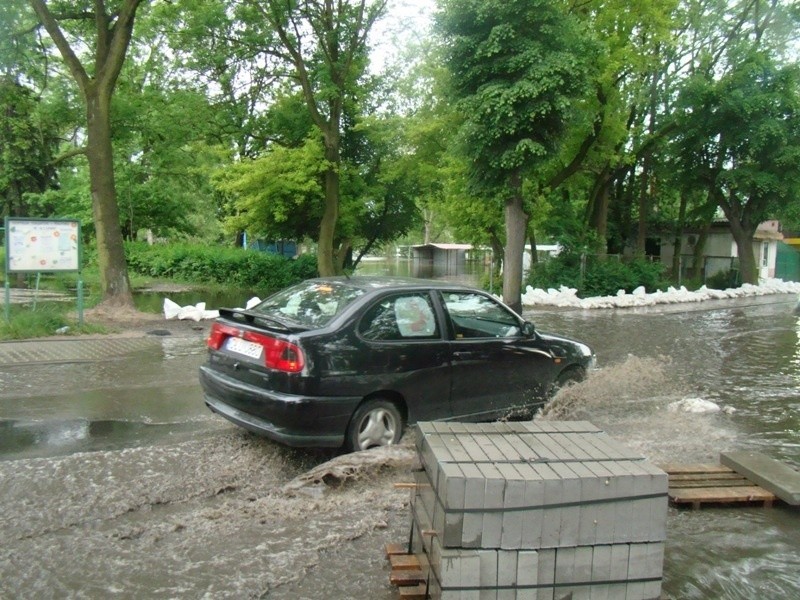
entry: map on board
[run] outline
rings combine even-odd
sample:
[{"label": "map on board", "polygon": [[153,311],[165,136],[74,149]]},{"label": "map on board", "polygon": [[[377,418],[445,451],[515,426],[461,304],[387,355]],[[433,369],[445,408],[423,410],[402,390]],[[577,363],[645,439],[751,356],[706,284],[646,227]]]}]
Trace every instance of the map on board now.
[{"label": "map on board", "polygon": [[8,272],[33,272],[80,271],[79,256],[80,227],[78,221],[66,220],[30,220],[9,218],[6,222],[6,263]]}]

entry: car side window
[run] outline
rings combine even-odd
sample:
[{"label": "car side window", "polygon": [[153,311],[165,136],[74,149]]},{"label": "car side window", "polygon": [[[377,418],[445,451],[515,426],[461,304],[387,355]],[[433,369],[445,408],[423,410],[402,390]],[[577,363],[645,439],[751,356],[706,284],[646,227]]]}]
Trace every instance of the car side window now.
[{"label": "car side window", "polygon": [[431,302],[428,295],[418,293],[393,296],[382,300],[374,305],[367,311],[359,324],[358,331],[365,338],[371,340],[393,340],[439,338],[440,334]]},{"label": "car side window", "polygon": [[480,338],[516,337],[521,335],[521,328],[519,320],[514,314],[492,299],[484,295],[470,292],[444,292],[443,296],[446,308],[454,328],[456,339]]}]

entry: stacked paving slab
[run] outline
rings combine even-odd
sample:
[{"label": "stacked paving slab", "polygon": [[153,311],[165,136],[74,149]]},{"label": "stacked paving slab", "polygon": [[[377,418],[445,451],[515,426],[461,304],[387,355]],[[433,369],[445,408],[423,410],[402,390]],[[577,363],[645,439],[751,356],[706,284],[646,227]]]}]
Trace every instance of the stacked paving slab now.
[{"label": "stacked paving slab", "polygon": [[668,475],[588,422],[543,421],[477,424],[429,422],[417,424],[416,446],[423,468],[417,474],[412,500],[411,550],[420,558],[431,599],[553,600],[565,598],[652,599],[660,597],[666,528]]}]

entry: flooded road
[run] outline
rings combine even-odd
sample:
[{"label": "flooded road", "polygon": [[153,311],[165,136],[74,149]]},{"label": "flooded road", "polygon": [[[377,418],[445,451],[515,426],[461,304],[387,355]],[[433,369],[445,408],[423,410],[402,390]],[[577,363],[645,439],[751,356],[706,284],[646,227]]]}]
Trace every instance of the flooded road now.
[{"label": "flooded road", "polygon": [[[403,541],[408,531],[407,491],[395,490],[393,483],[406,480],[415,460],[407,434],[402,445],[382,453],[336,457],[334,452],[291,450],[242,432],[204,409],[195,373],[204,356],[202,335],[181,337],[143,338],[86,349],[80,340],[32,343],[12,356],[0,345],[0,583],[0,598],[351,598],[396,599],[381,548],[387,542]],[[718,462],[719,451],[753,449],[800,467],[800,322],[792,313],[795,297],[774,296],[756,299],[614,311],[532,311],[525,314],[542,329],[574,336],[594,346],[602,369],[587,382],[563,392],[550,407],[546,418],[587,419],[657,463]],[[667,598],[800,598],[800,510],[779,506],[772,508],[706,508],[696,511],[670,509],[663,592]],[[688,398],[706,399],[736,410],[729,413],[691,414],[669,409],[671,403]],[[76,345],[45,349],[54,343]]]}]

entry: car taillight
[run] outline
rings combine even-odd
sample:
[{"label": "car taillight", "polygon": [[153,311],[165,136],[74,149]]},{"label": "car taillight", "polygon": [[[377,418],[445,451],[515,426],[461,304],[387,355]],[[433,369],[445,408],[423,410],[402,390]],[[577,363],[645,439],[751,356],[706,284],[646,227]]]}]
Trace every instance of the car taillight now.
[{"label": "car taillight", "polygon": [[207,341],[207,347],[218,351],[228,337],[241,337],[242,332],[237,328],[214,322],[212,325]]},{"label": "car taillight", "polygon": [[255,332],[246,331],[242,337],[248,341],[260,344],[264,349],[264,356],[265,364],[268,368],[272,368],[286,372],[298,372],[302,371],[304,364],[304,359],[303,354],[299,347],[286,341]]},{"label": "car taillight", "polygon": [[301,372],[304,366],[304,357],[301,349],[294,344],[261,333],[240,330],[234,327],[214,322],[207,340],[207,346],[215,350],[221,349],[226,339],[230,337],[237,337],[250,342],[258,344],[263,348],[262,356],[266,367],[290,373]]}]

